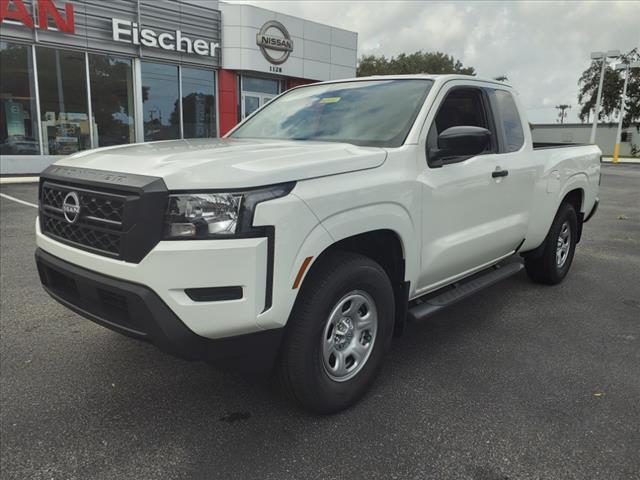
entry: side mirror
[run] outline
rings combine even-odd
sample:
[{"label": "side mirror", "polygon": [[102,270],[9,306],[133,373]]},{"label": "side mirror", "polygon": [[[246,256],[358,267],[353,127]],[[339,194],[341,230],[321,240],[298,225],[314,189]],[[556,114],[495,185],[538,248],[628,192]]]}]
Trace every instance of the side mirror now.
[{"label": "side mirror", "polygon": [[438,149],[430,149],[429,154],[429,162],[432,167],[439,167],[443,165],[443,159],[447,157],[470,156],[479,154],[485,150],[490,141],[491,133],[488,129],[475,126],[454,126],[445,130],[438,135]]}]

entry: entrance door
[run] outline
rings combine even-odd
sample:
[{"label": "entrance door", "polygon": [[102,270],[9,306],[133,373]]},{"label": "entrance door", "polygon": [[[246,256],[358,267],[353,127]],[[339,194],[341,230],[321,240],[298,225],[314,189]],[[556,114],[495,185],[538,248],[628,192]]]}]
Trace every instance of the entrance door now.
[{"label": "entrance door", "polygon": [[280,81],[272,78],[264,78],[242,75],[240,84],[241,90],[241,119],[245,118],[267,103],[280,93]]},{"label": "entrance door", "polygon": [[242,119],[243,119],[250,115],[255,111],[267,103],[274,98],[274,96],[262,93],[254,92],[242,92]]}]

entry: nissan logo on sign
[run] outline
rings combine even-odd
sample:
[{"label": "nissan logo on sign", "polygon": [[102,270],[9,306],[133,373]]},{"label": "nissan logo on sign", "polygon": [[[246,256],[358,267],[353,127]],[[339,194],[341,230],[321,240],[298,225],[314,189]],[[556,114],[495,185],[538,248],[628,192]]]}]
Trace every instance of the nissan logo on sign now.
[{"label": "nissan logo on sign", "polygon": [[79,197],[77,193],[72,191],[65,196],[62,204],[62,208],[65,219],[71,224],[75,223],[78,219],[80,215],[80,202]]},{"label": "nissan logo on sign", "polygon": [[269,21],[262,26],[256,37],[256,42],[265,58],[271,63],[278,65],[283,63],[289,58],[290,54],[293,50],[293,42],[286,28],[280,22],[274,21]]}]

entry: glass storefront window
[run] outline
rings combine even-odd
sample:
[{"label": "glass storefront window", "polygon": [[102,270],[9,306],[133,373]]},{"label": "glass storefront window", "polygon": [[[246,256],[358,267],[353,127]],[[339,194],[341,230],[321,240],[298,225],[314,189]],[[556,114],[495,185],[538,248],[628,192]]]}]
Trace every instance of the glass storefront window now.
[{"label": "glass storefront window", "polygon": [[279,89],[280,83],[278,80],[255,77],[246,76],[242,76],[242,90],[245,91],[256,92],[274,95],[280,94]]},{"label": "glass storefront window", "polygon": [[89,69],[94,136],[95,145],[100,147],[135,142],[134,101],[134,95],[131,59],[113,57],[106,55],[99,55],[89,54]]},{"label": "glass storefront window", "polygon": [[30,46],[11,43],[0,41],[0,66],[2,73],[0,84],[0,155],[40,155],[37,121],[37,109],[34,84],[32,51]]},{"label": "glass storefront window", "polygon": [[184,67],[182,70],[182,94],[183,124],[184,138],[203,138],[216,136],[215,80],[214,71],[194,68],[188,68]]},{"label": "glass storefront window", "polygon": [[37,55],[38,79],[42,128],[44,139],[44,154],[59,155],[66,155],[91,148],[89,130],[85,54],[79,52],[37,47]]},{"label": "glass storefront window", "polygon": [[[181,138],[181,130],[185,138],[208,138],[217,136],[215,70],[141,61],[141,88],[135,89],[134,59],[36,46],[34,59],[32,46],[0,41],[0,58],[2,70],[0,94],[0,154],[65,155],[88,149],[92,146],[99,147],[132,143],[136,141],[149,141]],[[250,87],[270,92],[279,90],[278,81],[256,78],[257,84],[251,84],[252,77],[247,77]],[[247,106],[251,111],[273,98],[274,94],[262,92],[256,102],[249,98]],[[139,119],[135,117],[137,95],[141,95],[143,108]],[[143,124],[144,138],[136,138],[136,122]],[[89,118],[89,98],[87,86],[91,93],[91,112],[93,118]],[[38,88],[40,104],[35,101]],[[38,73],[36,79],[33,73],[36,65]],[[180,80],[183,94],[180,99]],[[41,122],[38,126],[38,108]]]},{"label": "glass storefront window", "polygon": [[179,88],[178,83],[178,67],[174,65],[161,64],[141,61],[144,138],[145,141],[176,139],[180,138]]}]

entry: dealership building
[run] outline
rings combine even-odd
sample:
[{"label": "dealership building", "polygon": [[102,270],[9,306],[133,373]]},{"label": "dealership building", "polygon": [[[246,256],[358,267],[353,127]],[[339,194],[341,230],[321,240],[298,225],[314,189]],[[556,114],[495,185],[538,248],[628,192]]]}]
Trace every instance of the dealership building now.
[{"label": "dealership building", "polygon": [[357,33],[252,6],[205,0],[1,0],[0,36],[0,175],[38,173],[61,156],[92,148],[146,141],[222,136],[242,119],[283,91],[309,82],[355,77],[357,50]]}]

